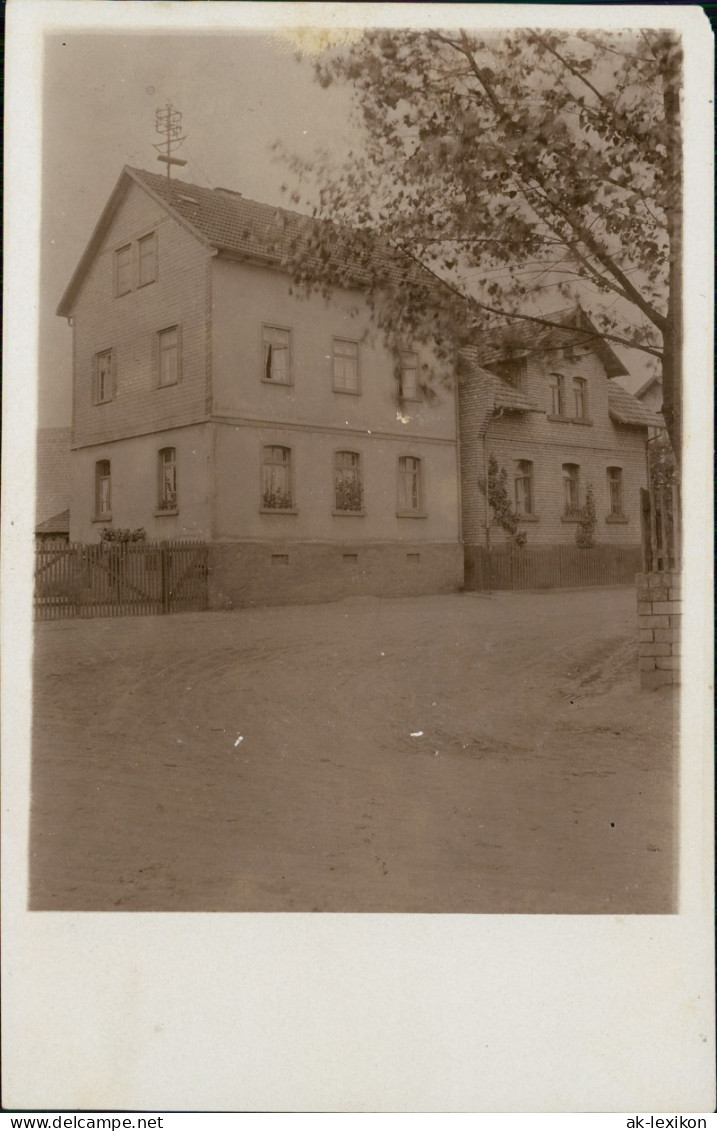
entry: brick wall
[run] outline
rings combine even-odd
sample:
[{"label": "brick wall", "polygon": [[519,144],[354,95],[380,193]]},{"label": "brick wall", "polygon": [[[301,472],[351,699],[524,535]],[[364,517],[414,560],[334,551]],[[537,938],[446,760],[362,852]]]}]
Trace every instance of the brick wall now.
[{"label": "brick wall", "polygon": [[70,506],[70,428],[40,428],[37,433],[36,466],[37,468],[35,525],[39,524],[65,510]]},{"label": "brick wall", "polygon": [[[647,485],[646,454],[647,429],[618,425],[610,418],[608,408],[608,380],[601,362],[593,352],[574,359],[563,357],[561,350],[528,356],[521,391],[541,412],[506,412],[494,416],[486,378],[475,365],[462,375],[459,404],[460,408],[461,480],[464,540],[468,545],[485,544],[485,499],[477,480],[485,477],[485,449],[508,473],[508,486],[513,504],[513,475],[516,461],[528,460],[533,464],[533,515],[526,517],[520,528],[526,532],[530,546],[574,542],[577,522],[564,520],[562,465],[568,463],[579,465],[579,503],[584,505],[587,486],[592,483],[597,513],[596,541],[613,545],[638,545],[640,541],[639,490]],[[572,397],[571,378],[580,377],[587,381],[587,423],[548,418],[551,408],[550,376],[557,371],[565,378],[566,397]],[[619,467],[622,471],[623,515],[619,520],[610,516],[607,467]],[[507,535],[493,524],[490,533],[491,543],[498,544],[507,540]]]},{"label": "brick wall", "polygon": [[639,659],[642,688],[652,688],[662,685],[680,682],[680,667],[681,645],[680,640],[682,607],[681,598],[681,575],[677,570],[637,574],[637,587],[639,642]]}]

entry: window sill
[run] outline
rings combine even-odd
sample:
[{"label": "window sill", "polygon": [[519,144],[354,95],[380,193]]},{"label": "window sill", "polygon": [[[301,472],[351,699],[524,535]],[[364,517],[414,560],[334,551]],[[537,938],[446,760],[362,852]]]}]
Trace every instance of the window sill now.
[{"label": "window sill", "polygon": [[333,386],[333,392],[339,394],[355,396],[361,395],[361,389],[344,389]]},{"label": "window sill", "polygon": [[179,378],[178,380],[163,382],[158,382],[156,387],[159,389],[176,387],[179,383]]},{"label": "window sill", "polygon": [[547,414],[547,420],[553,422],[572,423],[572,418],[568,416],[564,415],[552,414]]},{"label": "window sill", "polygon": [[354,517],[365,517],[367,512],[364,508],[351,510],[349,509],[342,509],[334,508],[331,515],[345,517],[343,516]]},{"label": "window sill", "polygon": [[93,406],[98,406],[107,404],[112,403],[115,397],[111,397],[101,400],[93,400]]},{"label": "window sill", "polygon": [[419,396],[415,396],[399,395],[399,400],[401,404],[418,404],[423,403],[423,397]]},{"label": "window sill", "polygon": [[526,522],[531,523],[536,523],[540,521],[539,516],[532,514],[516,514],[516,518],[518,522],[522,523]]},{"label": "window sill", "polygon": [[159,509],[154,512],[154,517],[162,517],[177,516],[179,512],[178,508],[162,508],[164,509]]},{"label": "window sill", "polygon": [[626,524],[630,521],[628,516],[622,515],[617,515],[611,514],[607,515],[605,519],[606,523],[615,524]]},{"label": "window sill", "polygon": [[396,518],[425,519],[427,518],[427,512],[423,511],[416,511],[396,510]]},{"label": "window sill", "polygon": [[270,515],[298,515],[298,508],[274,508],[260,507],[258,513]]},{"label": "window sill", "polygon": [[586,426],[593,426],[593,422],[590,418],[584,417],[572,417],[572,423],[579,425]]},{"label": "window sill", "polygon": [[293,381],[280,381],[266,378],[262,376],[261,381],[265,385],[285,388],[289,388],[293,387]]},{"label": "window sill", "polygon": [[573,515],[561,515],[561,523],[579,523],[581,520],[579,515],[571,516]]},{"label": "window sill", "polygon": [[105,515],[96,515],[91,518],[92,523],[112,523],[112,514],[107,514]]}]

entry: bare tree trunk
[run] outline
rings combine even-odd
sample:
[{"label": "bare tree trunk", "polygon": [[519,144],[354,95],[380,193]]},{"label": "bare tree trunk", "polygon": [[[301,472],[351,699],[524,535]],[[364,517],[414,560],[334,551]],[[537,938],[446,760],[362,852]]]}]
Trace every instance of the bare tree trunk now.
[{"label": "bare tree trunk", "polygon": [[667,141],[666,178],[671,199],[667,212],[668,233],[670,256],[667,322],[663,335],[663,415],[678,466],[681,462],[682,424],[683,294],[683,197],[682,174],[682,137],[680,107],[680,95],[682,76],[682,58],[679,40],[673,34],[665,33],[662,49],[663,104],[668,136]]}]

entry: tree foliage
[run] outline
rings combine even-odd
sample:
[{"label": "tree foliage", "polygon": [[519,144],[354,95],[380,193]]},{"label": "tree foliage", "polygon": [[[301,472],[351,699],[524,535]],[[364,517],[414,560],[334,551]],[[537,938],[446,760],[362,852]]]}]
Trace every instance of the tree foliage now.
[{"label": "tree foliage", "polygon": [[[675,451],[679,451],[681,308],[681,159],[679,98],[682,48],[674,33],[658,30],[612,33],[521,29],[480,35],[462,31],[371,30],[347,48],[327,50],[316,64],[316,77],[324,85],[350,83],[364,142],[338,170],[326,154],[316,163],[292,161],[295,173],[318,180],[320,202],[314,213],[351,232],[352,250],[370,279],[372,297],[380,293],[383,324],[388,333],[432,340],[446,352],[498,319],[509,324],[519,317],[550,324],[549,311],[580,297],[606,340],[643,351],[661,361],[666,420]],[[329,228],[317,225],[310,256],[302,259],[302,282],[345,283],[345,261],[331,253]],[[423,268],[404,279],[376,259],[377,235],[379,247]]]}]

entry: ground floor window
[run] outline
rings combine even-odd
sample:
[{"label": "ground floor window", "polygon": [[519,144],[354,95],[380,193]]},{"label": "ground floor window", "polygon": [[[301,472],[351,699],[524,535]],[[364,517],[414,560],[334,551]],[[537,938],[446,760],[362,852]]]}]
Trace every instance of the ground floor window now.
[{"label": "ground floor window", "polygon": [[363,491],[360,454],[346,450],[335,453],[334,462],[334,481],[335,509],[348,512],[356,512],[361,510],[363,506]]},{"label": "ground floor window", "polygon": [[100,460],[95,465],[95,517],[106,519],[111,517],[111,466],[109,460]]},{"label": "ground floor window", "polygon": [[158,509],[163,512],[177,509],[177,483],[176,448],[170,447],[159,450],[158,456]]},{"label": "ground floor window", "polygon": [[570,463],[562,464],[563,491],[564,493],[564,513],[565,517],[579,517],[579,465]]},{"label": "ground floor window", "polygon": [[262,475],[262,506],[267,509],[278,510],[293,508],[292,483],[291,449],[281,446],[266,446],[263,450]]},{"label": "ground floor window", "polygon": [[401,456],[398,461],[398,510],[405,513],[418,512],[422,509],[422,483],[421,460],[411,456]]},{"label": "ground floor window", "polygon": [[610,515],[616,517],[623,517],[623,505],[622,469],[618,467],[608,467],[607,472],[610,512]]},{"label": "ground floor window", "polygon": [[516,462],[515,469],[515,503],[516,511],[521,515],[529,515],[533,513],[533,461],[521,460]]}]

